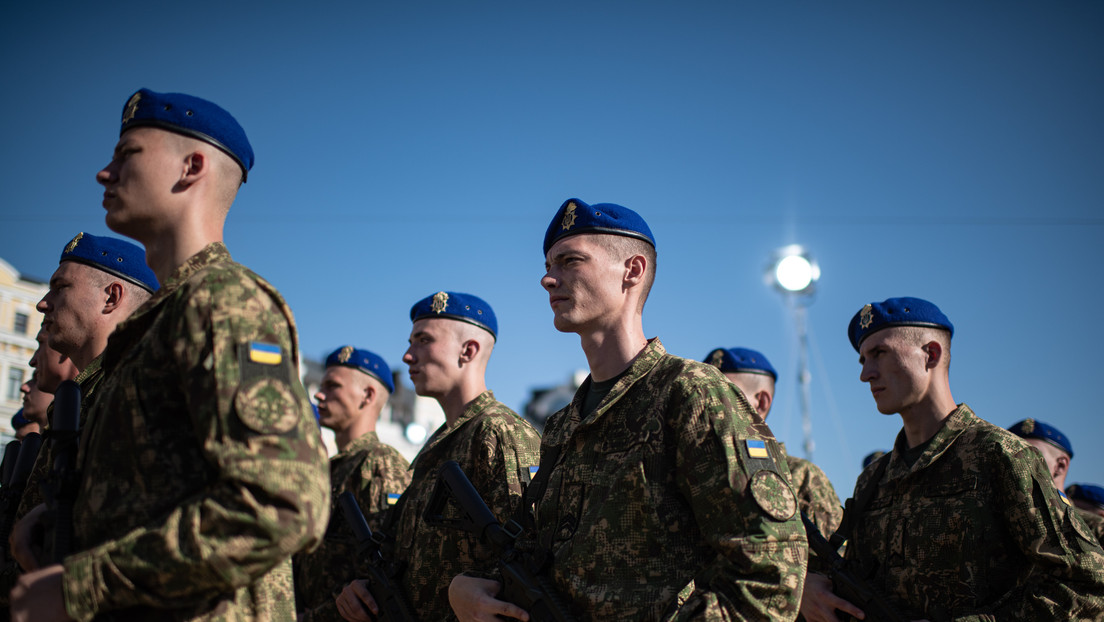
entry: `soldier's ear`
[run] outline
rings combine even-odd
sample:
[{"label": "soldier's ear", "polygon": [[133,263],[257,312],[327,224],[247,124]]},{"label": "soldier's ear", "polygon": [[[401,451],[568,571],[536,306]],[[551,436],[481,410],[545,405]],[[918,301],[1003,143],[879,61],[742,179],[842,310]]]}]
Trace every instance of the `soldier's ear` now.
[{"label": "soldier's ear", "polygon": [[116,311],[122,307],[126,293],[125,287],[118,281],[111,281],[104,289],[104,293],[106,297],[103,308],[101,312],[106,315]]},{"label": "soldier's ear", "polygon": [[376,387],[370,382],[365,382],[364,387],[364,399],[361,405],[363,407],[372,402],[375,398],[377,394]]},{"label": "soldier's ear", "polygon": [[943,349],[941,345],[938,341],[932,340],[922,346],[921,348],[927,355],[926,368],[931,369],[936,368],[942,359],[943,353]]},{"label": "soldier's ear", "polygon": [[471,363],[477,356],[481,348],[481,347],[477,339],[468,339],[462,343],[461,348],[460,361],[462,364],[467,363]]}]

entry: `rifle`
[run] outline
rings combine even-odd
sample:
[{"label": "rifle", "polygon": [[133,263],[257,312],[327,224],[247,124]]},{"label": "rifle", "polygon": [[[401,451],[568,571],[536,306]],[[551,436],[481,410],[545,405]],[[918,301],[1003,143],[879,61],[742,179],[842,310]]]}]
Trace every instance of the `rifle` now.
[{"label": "rifle", "polygon": [[11,479],[14,471],[15,462],[17,461],[20,445],[20,440],[12,440],[6,445],[2,462],[0,462],[0,488],[7,486]]},{"label": "rifle", "polygon": [[[494,516],[457,462],[449,460],[440,466],[438,480],[425,512],[425,519],[432,524],[455,527],[467,531],[495,549],[499,556],[499,565],[503,578],[503,587],[498,597],[516,605],[528,612],[533,622],[575,622],[575,619],[547,576],[540,572],[541,566],[531,555],[526,555],[515,548],[516,540],[523,530],[512,518],[504,527]],[[461,515],[460,520],[450,520],[443,517],[444,506],[451,497],[459,507]]]},{"label": "rifle", "polygon": [[81,402],[81,393],[79,385],[70,379],[60,383],[54,395],[53,416],[49,433],[52,467],[43,484],[47,505],[49,511],[45,520],[47,527],[52,526],[44,546],[44,560],[48,563],[59,563],[70,553],[73,533],[73,508],[79,484],[77,469],[77,456]]},{"label": "rifle", "polygon": [[10,478],[0,489],[0,557],[0,561],[11,560],[9,537],[14,526],[17,511],[28,481],[32,473],[42,442],[42,437],[37,433],[30,433],[23,440],[21,444],[17,442],[13,449],[11,442],[7,447],[4,460],[9,461],[8,455],[14,451],[18,455],[10,460],[13,464]]},{"label": "rifle", "polygon": [[381,553],[381,545],[384,537],[371,531],[355,497],[350,491],[344,491],[337,499],[346,521],[354,533],[357,544],[357,558],[367,561],[366,568],[370,590],[380,609],[382,619],[391,622],[414,622],[418,620],[403,597],[394,577],[394,570],[389,568]]},{"label": "rifle", "polygon": [[[802,510],[801,517],[806,529],[808,542],[811,549],[827,566],[826,574],[832,581],[834,593],[858,607],[865,613],[867,622],[908,622],[907,618],[900,614],[887,599],[864,580],[850,572],[846,567],[846,562],[839,554],[837,548],[828,542],[807,515]],[[851,618],[837,611],[837,615],[842,621]]]}]

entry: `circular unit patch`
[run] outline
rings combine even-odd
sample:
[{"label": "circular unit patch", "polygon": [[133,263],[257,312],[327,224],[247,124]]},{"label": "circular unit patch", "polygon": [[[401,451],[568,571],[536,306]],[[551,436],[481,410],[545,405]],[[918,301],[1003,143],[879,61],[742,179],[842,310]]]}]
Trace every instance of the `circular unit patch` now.
[{"label": "circular unit patch", "polygon": [[762,510],[771,518],[778,521],[787,521],[795,515],[798,507],[796,498],[790,487],[778,473],[768,470],[760,470],[753,475],[750,484],[751,495]]},{"label": "circular unit patch", "polygon": [[294,429],[299,419],[299,402],[287,383],[271,378],[261,378],[243,389],[239,389],[234,401],[239,419],[253,431],[266,434],[283,434]]}]

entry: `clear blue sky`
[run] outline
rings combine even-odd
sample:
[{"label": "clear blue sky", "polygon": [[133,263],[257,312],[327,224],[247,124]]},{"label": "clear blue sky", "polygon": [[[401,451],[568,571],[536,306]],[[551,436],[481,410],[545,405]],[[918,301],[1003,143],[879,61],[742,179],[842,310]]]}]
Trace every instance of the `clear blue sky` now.
[{"label": "clear blue sky", "polygon": [[1104,460],[1095,447],[1104,437],[1097,387],[1101,374],[1104,241],[1104,4],[1097,2],[853,2],[839,3],[663,2],[375,2],[7,3],[0,13],[0,256],[27,275],[48,279],[63,246],[78,230],[107,235],[95,173],[110,157],[124,100],[139,87],[198,94],[231,110],[246,129],[258,158],[231,214],[225,236],[234,256],[279,286],[297,315],[304,353],[317,359],[346,342],[375,350],[401,370],[412,302],[441,289],[468,291],[489,300],[498,314],[501,332],[488,380],[500,400],[520,410],[531,388],[558,384],[586,363],[575,336],[556,333],[542,288],[542,235],[556,208],[568,197],[627,205],[646,217],[658,240],[658,279],[645,312],[645,333],[660,336],[670,352],[701,360],[714,346],[747,346],[764,351],[783,375],[770,425],[798,456],[801,438],[796,385],[797,350],[791,315],[761,277],[772,250],[795,241],[810,247],[824,269],[818,297],[811,309],[815,458],[846,497],[866,452],[891,446],[901,420],[877,414],[844,331],[851,316],[865,303],[908,294],[937,302],[956,325],[952,371],[953,395],[999,426],[1032,416],[1062,428],[1074,441],[1071,481],[1104,481]]}]

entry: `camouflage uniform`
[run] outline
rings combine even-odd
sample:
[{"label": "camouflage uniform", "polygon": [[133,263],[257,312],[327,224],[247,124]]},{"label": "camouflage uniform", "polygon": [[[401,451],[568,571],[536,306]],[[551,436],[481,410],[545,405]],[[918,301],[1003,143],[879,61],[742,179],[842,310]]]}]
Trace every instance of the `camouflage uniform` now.
[{"label": "camouflage uniform", "polygon": [[[403,594],[421,621],[443,620],[453,616],[446,593],[453,577],[464,572],[486,575],[497,560],[492,549],[479,544],[467,533],[451,527],[435,527],[426,523],[423,516],[436,483],[439,466],[449,460],[457,461],[489,507],[500,520],[506,520],[529,481],[529,467],[539,463],[540,437],[531,426],[506,406],[496,401],[491,391],[486,391],[466,405],[463,413],[451,426],[442,425],[431,437],[412,463],[414,474],[410,485],[394,509],[398,514],[387,519],[394,527],[395,537],[386,557],[403,564],[399,581]],[[456,518],[453,503],[445,508],[445,518]]]},{"label": "camouflage uniform", "polygon": [[1084,521],[1101,545],[1104,546],[1104,517],[1092,512],[1080,508],[1076,508],[1078,516]]},{"label": "camouflage uniform", "polygon": [[281,620],[295,617],[290,555],[320,540],[330,509],[324,451],[307,396],[295,373],[298,351],[296,329],[289,309],[273,286],[232,260],[224,245],[215,242],[187,260],[142,307],[114,330],[103,356],[104,379],[81,436],[78,460],[82,476],[74,509],[75,553],[64,559],[63,590],[69,615],[83,622],[107,612],[113,620]]},{"label": "camouflage uniform", "polygon": [[810,461],[787,454],[786,460],[790,473],[790,481],[797,495],[799,509],[810,518],[826,538],[831,536],[838,527],[843,515],[843,508],[833,486],[825,473],[816,465]]},{"label": "camouflage uniform", "polygon": [[[966,405],[960,405],[948,418],[910,468],[901,456],[907,448],[904,433],[899,434],[893,452],[870,465],[859,477],[854,498],[862,500],[868,485],[877,487],[862,513],[854,517],[846,555],[853,567],[910,619],[925,617],[931,620],[1100,620],[1104,613],[1104,553],[1070,506],[1062,501],[1039,453],[1014,434],[978,418]],[[879,482],[873,482],[879,463],[889,461]]]},{"label": "camouflage uniform", "polygon": [[322,544],[315,552],[297,554],[294,559],[296,599],[300,622],[343,621],[336,607],[335,597],[346,584],[356,578],[356,543],[354,535],[337,504],[337,497],[347,490],[352,491],[373,530],[379,530],[381,515],[389,506],[388,499],[390,494],[400,495],[410,482],[409,464],[396,449],[380,441],[376,432],[372,431],[357,438],[330,460],[330,474],[332,506],[328,528]]},{"label": "camouflage uniform", "polygon": [[764,424],[753,424],[752,409],[742,395],[715,367],[668,355],[658,339],[653,339],[584,422],[579,414],[590,383],[584,383],[569,406],[552,416],[546,428],[541,454],[549,483],[536,508],[537,544],[552,556],[552,579],[576,616],[585,620],[751,619],[792,620],[797,615],[805,573],[807,546],[781,449]]},{"label": "camouflage uniform", "polygon": [[[42,483],[51,471],[52,459],[47,439],[40,450],[21,499],[16,514],[17,521],[35,507],[45,502],[45,496],[42,490]],[[81,387],[81,408],[79,426],[84,426],[97,388],[103,377],[101,365],[102,356],[98,356],[74,379]],[[10,619],[8,608],[10,601],[10,593],[22,572],[17,562],[8,559],[0,570],[0,620]],[[53,404],[49,407],[51,414]]]}]

